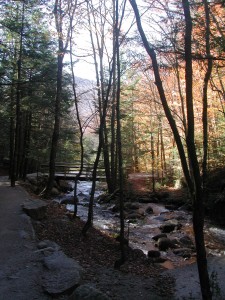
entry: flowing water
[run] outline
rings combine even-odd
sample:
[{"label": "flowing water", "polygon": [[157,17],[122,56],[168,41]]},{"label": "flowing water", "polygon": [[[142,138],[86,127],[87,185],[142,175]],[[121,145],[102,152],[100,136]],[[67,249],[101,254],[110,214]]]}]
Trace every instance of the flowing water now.
[{"label": "flowing water", "polygon": [[[170,211],[163,205],[154,203],[142,204],[140,203],[139,211],[145,211],[150,205],[153,210],[153,214],[145,214],[145,218],[136,220],[135,223],[126,221],[125,233],[129,240],[129,245],[133,248],[141,249],[146,255],[149,250],[157,249],[154,241],[152,237],[157,234],[161,233],[160,226],[166,221],[172,219],[178,220],[182,225],[181,230],[177,230],[169,234],[170,239],[178,239],[185,235],[188,235],[193,238],[192,219],[190,212],[180,210]],[[95,200],[94,208],[94,226],[107,234],[115,235],[119,233],[119,227],[120,225],[118,213],[112,213],[112,204],[99,204]],[[208,253],[219,256],[225,255],[225,230],[212,225],[208,222],[206,222],[205,237],[206,235],[206,244]],[[88,181],[83,181],[78,183],[78,191],[77,193],[79,201],[77,215],[84,221],[87,219],[88,207],[92,182]],[[193,256],[188,260],[173,254],[172,250],[165,252],[161,252],[161,256],[165,256],[168,260],[164,265],[168,268],[172,268],[193,262],[195,260],[195,256]],[[105,183],[97,182],[97,185],[95,195],[95,199],[103,193],[105,188]],[[64,200],[73,198],[73,191],[63,196]],[[67,209],[72,212],[75,207],[71,204],[67,204]],[[62,199],[57,199],[60,203]]]}]

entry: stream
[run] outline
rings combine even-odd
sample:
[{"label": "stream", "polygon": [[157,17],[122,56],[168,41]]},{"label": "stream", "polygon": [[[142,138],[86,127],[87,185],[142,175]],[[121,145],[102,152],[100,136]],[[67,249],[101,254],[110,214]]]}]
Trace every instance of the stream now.
[{"label": "stream", "polygon": [[[127,238],[129,235],[129,245],[133,248],[142,250],[147,255],[149,250],[157,250],[156,243],[152,238],[156,235],[161,233],[160,226],[169,220],[178,220],[182,225],[181,229],[172,232],[167,234],[170,239],[178,239],[188,235],[193,241],[192,216],[190,212],[182,210],[173,210],[173,211],[166,209],[164,205],[156,203],[139,203],[139,212],[144,215],[143,218],[137,219],[133,222],[126,219],[125,226],[125,234]],[[107,234],[115,236],[119,233],[119,213],[112,212],[113,203],[99,204],[95,200],[94,209],[94,226]],[[205,238],[207,251],[208,255],[223,256],[225,255],[225,229],[215,226],[208,221],[205,221]],[[78,206],[78,217],[85,221],[87,220],[88,206],[92,181],[82,181],[78,183],[78,191],[77,193],[79,201]],[[171,249],[165,251],[161,251],[161,257],[163,257],[167,260],[163,264],[166,268],[171,269],[184,265],[189,264],[195,261],[195,253],[189,258],[184,258],[181,256],[175,255]],[[104,191],[106,187],[105,183],[101,182],[97,182],[95,197],[96,200]],[[73,198],[73,191],[54,200],[60,203],[65,202],[70,202]],[[73,204],[67,204],[66,206],[69,211],[73,212],[74,208]],[[153,214],[147,214],[146,209],[150,206],[153,210]]]}]

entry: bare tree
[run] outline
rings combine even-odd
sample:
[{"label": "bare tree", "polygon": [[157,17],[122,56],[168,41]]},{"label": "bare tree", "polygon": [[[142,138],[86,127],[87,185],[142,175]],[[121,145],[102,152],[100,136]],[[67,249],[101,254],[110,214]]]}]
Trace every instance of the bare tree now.
[{"label": "bare tree", "polygon": [[[57,81],[56,85],[55,108],[55,113],[54,126],[52,138],[51,147],[49,166],[49,176],[47,186],[45,191],[45,195],[48,196],[52,189],[54,181],[55,171],[55,166],[58,143],[59,139],[60,127],[61,112],[62,90],[63,68],[63,63],[64,57],[68,47],[70,31],[71,29],[71,23],[73,20],[77,4],[76,0],[74,4],[72,0],[64,2],[63,4],[63,0],[55,0],[54,9],[55,23],[57,32],[58,42],[57,65]],[[69,24],[67,28],[65,33],[63,29],[64,25],[65,17],[68,17],[70,13]]]}]

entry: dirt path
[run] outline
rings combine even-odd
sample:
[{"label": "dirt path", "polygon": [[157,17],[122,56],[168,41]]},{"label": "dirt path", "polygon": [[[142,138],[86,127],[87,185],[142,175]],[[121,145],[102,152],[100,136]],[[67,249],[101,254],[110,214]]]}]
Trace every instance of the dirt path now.
[{"label": "dirt path", "polygon": [[0,179],[0,255],[0,300],[26,300],[41,299],[46,300],[51,298],[44,294],[40,285],[40,277],[42,270],[42,265],[39,261],[38,255],[35,251],[37,250],[34,235],[29,217],[24,214],[21,208],[21,205],[28,196],[24,190],[18,186],[14,188],[10,187],[6,177],[1,176]]}]

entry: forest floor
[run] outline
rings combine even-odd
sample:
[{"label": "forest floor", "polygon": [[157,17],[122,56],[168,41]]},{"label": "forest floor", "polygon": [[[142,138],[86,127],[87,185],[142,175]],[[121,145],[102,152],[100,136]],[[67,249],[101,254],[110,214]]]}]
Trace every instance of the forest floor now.
[{"label": "forest floor", "polygon": [[[39,240],[48,239],[52,240],[61,246],[63,251],[69,256],[78,261],[84,269],[83,279],[83,283],[90,283],[107,295],[112,299],[121,300],[134,300],[138,299],[147,300],[155,300],[159,299],[170,300],[201,299],[201,295],[197,267],[196,263],[191,260],[189,264],[186,261],[175,269],[169,270],[157,263],[153,263],[147,258],[131,252],[128,256],[128,260],[121,266],[119,271],[114,269],[114,264],[120,257],[120,252],[119,243],[112,237],[104,234],[100,231],[94,228],[90,229],[85,237],[80,234],[85,223],[78,218],[68,220],[68,216],[65,207],[53,202],[49,202],[47,217],[42,223],[34,223],[35,232]],[[219,300],[225,299],[225,286],[223,280],[225,273],[225,257],[209,257],[208,264],[210,274],[214,274],[214,299]],[[131,176],[129,182],[129,189],[137,196],[144,195],[150,191],[146,184],[146,175],[142,176],[137,174],[137,176]],[[175,200],[185,202],[186,191],[171,189],[167,190]]]},{"label": "forest floor", "polygon": [[[128,300],[144,299],[142,300],[173,299],[174,289],[174,280],[172,276],[163,273],[166,269],[159,264],[154,264],[144,256],[129,252],[128,259],[120,268],[120,270],[114,270],[114,264],[121,256],[119,242],[112,237],[103,233],[97,229],[90,228],[86,236],[82,236],[81,232],[85,223],[78,218],[68,218],[68,214],[64,205],[60,205],[55,202],[49,201],[47,213],[47,218],[41,222],[34,222],[33,225],[38,239],[41,240],[47,239],[52,240],[59,244],[66,255],[73,258],[80,263],[84,270],[82,278],[82,283],[90,283],[107,295],[112,299]],[[139,194],[145,193],[147,189],[143,189],[143,178],[137,178],[132,183],[132,188]]]}]

